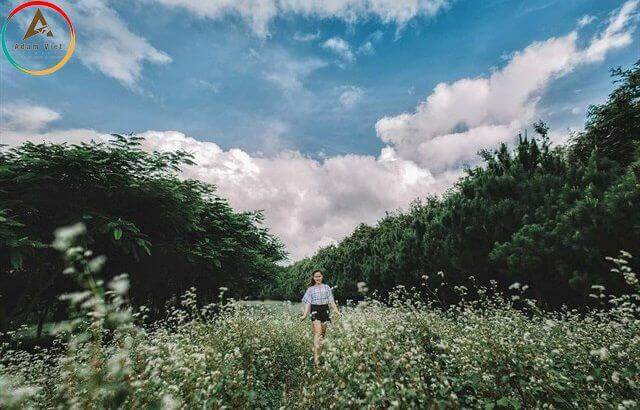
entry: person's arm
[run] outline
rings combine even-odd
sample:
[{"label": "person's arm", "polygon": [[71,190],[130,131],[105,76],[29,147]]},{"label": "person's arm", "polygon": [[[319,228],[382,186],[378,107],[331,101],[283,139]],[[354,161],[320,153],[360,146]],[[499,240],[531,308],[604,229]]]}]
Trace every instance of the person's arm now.
[{"label": "person's arm", "polygon": [[310,312],[311,305],[308,303],[303,303],[302,315],[299,319],[304,320]]},{"label": "person's arm", "polygon": [[310,312],[311,305],[310,303],[310,299],[309,290],[308,288],[302,299],[303,308],[302,310],[302,314],[300,318],[303,321]]}]

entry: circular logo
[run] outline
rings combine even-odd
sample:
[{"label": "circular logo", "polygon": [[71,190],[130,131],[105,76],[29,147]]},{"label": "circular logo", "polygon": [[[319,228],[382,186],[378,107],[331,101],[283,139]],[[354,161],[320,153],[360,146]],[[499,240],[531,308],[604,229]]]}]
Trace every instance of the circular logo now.
[{"label": "circular logo", "polygon": [[[52,74],[65,65],[72,55],[75,49],[75,30],[69,17],[60,7],[50,2],[37,0],[23,3],[13,9],[10,13],[3,25],[0,37],[4,54],[12,65],[24,73],[37,76]],[[24,10],[33,10],[33,7],[37,7],[28,27],[24,34],[20,33],[21,41],[15,41],[11,47],[7,47],[7,28],[14,17],[18,18]],[[65,52],[65,45],[56,41],[56,35],[52,26],[48,24],[47,19],[41,8],[52,10],[57,13],[58,18],[62,18],[68,27],[69,34]],[[38,55],[41,59],[54,59],[54,63],[46,62],[43,67],[27,68],[24,61],[18,62],[16,56],[10,53],[9,48],[14,49],[14,53],[31,53],[30,56]]]}]

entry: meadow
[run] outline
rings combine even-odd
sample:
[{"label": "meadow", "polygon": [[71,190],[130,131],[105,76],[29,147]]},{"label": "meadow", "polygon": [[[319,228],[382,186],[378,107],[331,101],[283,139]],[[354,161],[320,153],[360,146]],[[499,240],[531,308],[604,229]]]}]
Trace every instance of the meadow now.
[{"label": "meadow", "polygon": [[[219,304],[197,305],[195,289],[182,295],[181,308],[173,309],[165,319],[144,326],[145,308],[133,310],[127,302],[128,278],[122,274],[105,285],[93,277],[107,261],[74,243],[85,227],[79,225],[58,231],[55,246],[67,256],[66,274],[75,278],[84,290],[63,296],[73,307],[72,319],[52,327],[58,341],[53,346],[29,352],[6,342],[0,348],[0,408],[447,408],[638,408],[640,395],[640,301],[638,279],[628,266],[629,253],[610,259],[614,271],[636,290],[634,294],[610,297],[602,287],[594,286],[592,297],[601,301],[601,308],[581,312],[566,309],[547,313],[528,297],[528,287],[514,282],[508,295],[497,292],[492,286],[455,287],[464,300],[455,306],[439,307],[438,288],[408,289],[398,285],[385,302],[367,294],[366,284],[358,284],[365,300],[341,304],[342,315],[334,318],[325,338],[320,368],[314,370],[311,347],[312,339],[310,322],[299,320],[300,304],[288,302],[257,303],[224,298],[227,289],[222,288]],[[440,273],[441,286],[446,286],[446,274]]]}]

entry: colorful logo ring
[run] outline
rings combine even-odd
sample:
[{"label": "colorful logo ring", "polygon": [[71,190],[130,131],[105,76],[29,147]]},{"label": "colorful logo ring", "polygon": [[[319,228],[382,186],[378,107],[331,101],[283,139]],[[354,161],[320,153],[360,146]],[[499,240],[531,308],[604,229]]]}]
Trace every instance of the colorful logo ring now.
[{"label": "colorful logo ring", "polygon": [[[58,70],[67,63],[75,49],[75,31],[71,21],[67,14],[58,6],[47,1],[42,1],[36,0],[26,2],[18,6],[12,10],[4,24],[0,35],[3,51],[5,55],[11,64],[23,72],[32,75],[39,76],[51,74]],[[28,69],[22,66],[15,61],[10,54],[6,46],[5,35],[8,24],[12,17],[21,11],[31,6],[40,6],[49,8],[60,14],[67,22],[70,32],[70,39],[67,51],[65,55],[58,63],[51,67],[45,69],[35,70]]]}]

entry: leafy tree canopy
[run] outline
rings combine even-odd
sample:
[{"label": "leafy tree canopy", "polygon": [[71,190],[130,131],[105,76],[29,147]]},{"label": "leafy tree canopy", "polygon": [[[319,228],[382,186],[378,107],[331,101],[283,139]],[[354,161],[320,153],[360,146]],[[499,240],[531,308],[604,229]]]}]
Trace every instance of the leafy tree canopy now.
[{"label": "leafy tree canopy", "polygon": [[[617,86],[605,103],[589,108],[585,131],[574,135],[566,147],[552,147],[547,135],[549,129],[542,121],[533,125],[538,136],[531,138],[519,138],[513,149],[503,143],[498,149],[480,152],[484,166],[472,169],[445,195],[416,201],[407,212],[389,214],[372,227],[362,225],[339,244],[322,249],[313,256],[288,267],[288,273],[277,276],[278,282],[269,288],[273,296],[298,299],[308,273],[315,268],[324,269],[330,282],[337,285],[336,297],[357,298],[356,281],[365,281],[370,289],[386,292],[398,284],[419,285],[424,274],[428,276],[431,285],[438,285],[442,279],[436,273],[443,270],[447,282],[453,285],[467,284],[471,275],[477,283],[497,281],[504,289],[514,282],[527,283],[536,298],[552,307],[562,304],[581,305],[587,303],[591,285],[604,285],[612,291],[621,290],[625,286],[620,277],[610,274],[604,257],[617,255],[621,249],[640,256],[640,158],[638,147],[640,136],[640,61],[630,70],[612,70]],[[446,303],[455,295],[440,294],[442,301]]]},{"label": "leafy tree canopy", "polygon": [[255,294],[259,283],[273,274],[284,255],[282,243],[261,226],[261,212],[235,212],[225,200],[216,195],[214,186],[198,181],[179,178],[180,166],[193,164],[191,156],[185,152],[162,153],[142,151],[139,137],[115,135],[108,143],[84,143],[79,145],[26,143],[16,148],[0,150],[0,326],[64,316],[65,307],[56,302],[56,295],[74,289],[74,284],[61,274],[62,264],[55,252],[49,250],[55,228],[83,221],[89,229],[85,241],[99,254],[109,255],[105,278],[127,271],[132,279],[131,297],[135,303],[148,305],[155,314],[162,312],[166,301],[195,285],[205,299],[212,299],[219,294],[218,286],[228,286],[235,295]]}]

